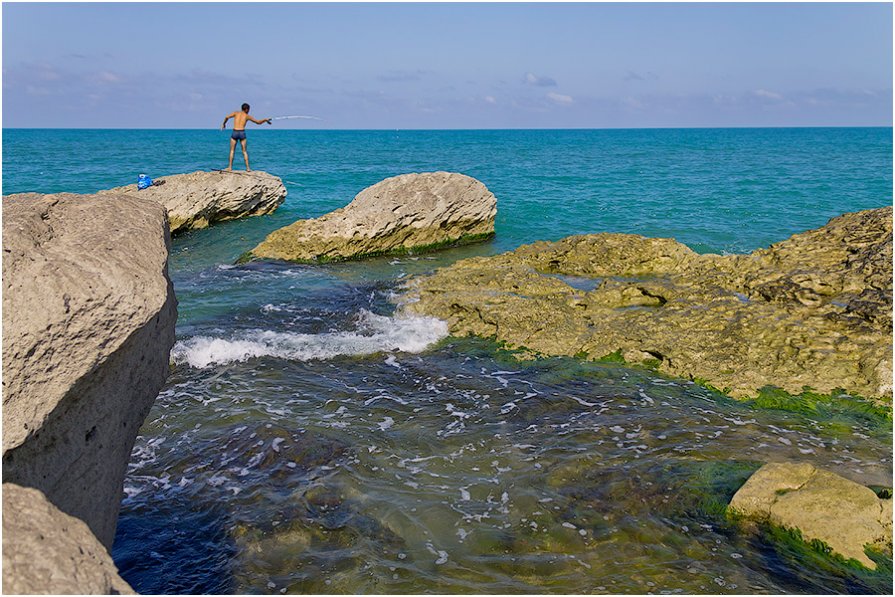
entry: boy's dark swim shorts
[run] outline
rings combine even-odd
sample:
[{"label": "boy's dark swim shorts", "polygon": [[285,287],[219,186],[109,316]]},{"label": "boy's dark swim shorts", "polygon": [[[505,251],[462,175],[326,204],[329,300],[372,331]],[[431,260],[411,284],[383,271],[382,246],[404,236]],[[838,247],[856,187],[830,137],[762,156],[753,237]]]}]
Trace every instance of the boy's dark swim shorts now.
[{"label": "boy's dark swim shorts", "polygon": [[246,138],[246,134],[244,130],[234,130],[231,136],[232,139],[237,140],[245,140]]}]

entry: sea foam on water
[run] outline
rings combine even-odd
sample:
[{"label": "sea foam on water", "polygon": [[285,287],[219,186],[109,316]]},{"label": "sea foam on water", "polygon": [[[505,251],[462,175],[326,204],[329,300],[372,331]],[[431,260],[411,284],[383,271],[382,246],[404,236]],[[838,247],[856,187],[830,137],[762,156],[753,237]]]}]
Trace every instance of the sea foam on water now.
[{"label": "sea foam on water", "polygon": [[203,368],[265,356],[300,361],[329,359],[338,356],[361,356],[387,351],[420,352],[448,335],[447,323],[436,318],[415,316],[388,317],[361,310],[357,318],[357,329],[353,331],[344,331],[319,334],[311,334],[254,330],[238,333],[228,338],[197,336],[176,342],[171,354],[175,364],[186,364],[195,368]]}]

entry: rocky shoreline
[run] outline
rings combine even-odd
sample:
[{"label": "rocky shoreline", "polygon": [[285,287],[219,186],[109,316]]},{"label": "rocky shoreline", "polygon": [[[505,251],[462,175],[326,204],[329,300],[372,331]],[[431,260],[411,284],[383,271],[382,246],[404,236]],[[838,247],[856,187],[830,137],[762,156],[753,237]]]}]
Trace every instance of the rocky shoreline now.
[{"label": "rocky shoreline", "polygon": [[652,239],[626,234],[601,234],[569,237],[556,242],[538,242],[501,255],[468,259],[410,282],[402,311],[446,319],[452,334],[488,337],[534,354],[577,356],[590,360],[610,358],[647,365],[669,375],[691,379],[719,388],[738,398],[750,397],[769,385],[797,395],[808,388],[821,393],[843,391],[892,404],[892,207],[841,215],[820,229],[808,231],[747,255],[699,255],[672,239]]},{"label": "rocky shoreline", "polygon": [[[171,234],[229,219],[271,213],[286,197],[281,180],[268,174],[195,173],[165,177],[166,184],[140,191],[128,186],[91,195],[25,193],[3,197],[3,359],[4,589],[8,592],[130,592],[107,553],[114,537],[124,476],[137,432],[166,379],[178,306],[167,270]],[[590,360],[621,359],[719,388],[740,399],[771,385],[796,394],[807,388],[824,393],[844,391],[892,405],[892,207],[838,216],[822,227],[746,255],[698,255],[679,242],[621,234],[596,234],[528,245],[502,255],[464,260],[411,281],[399,312],[444,318],[452,334],[491,337],[528,355],[568,355]],[[392,177],[362,191],[348,206],[314,220],[302,220],[270,234],[247,257],[317,263],[427,250],[486,239],[495,233],[496,197],[480,182],[462,174],[439,172]],[[863,554],[864,538],[891,546],[891,499],[873,501],[865,488],[799,498],[817,506],[821,520],[860,502],[876,526],[848,544],[815,525],[778,517],[780,509],[779,478],[761,470],[746,485],[731,509],[800,529],[869,567],[874,563]],[[803,489],[814,478],[841,489],[845,484],[797,464],[790,477],[803,479],[788,489]],[[771,491],[773,499],[753,498]],[[757,501],[769,507],[749,510]]]}]

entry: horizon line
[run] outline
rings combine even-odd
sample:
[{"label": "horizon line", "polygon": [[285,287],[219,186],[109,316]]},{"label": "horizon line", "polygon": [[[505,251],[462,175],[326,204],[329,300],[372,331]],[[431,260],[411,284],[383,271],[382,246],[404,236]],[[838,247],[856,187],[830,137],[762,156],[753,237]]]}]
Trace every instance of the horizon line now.
[{"label": "horizon line", "polygon": [[[426,132],[469,131],[574,131],[647,130],[709,130],[742,129],[807,129],[830,128],[893,128],[893,124],[854,125],[759,125],[691,126],[653,126],[631,127],[538,127],[450,128],[381,128],[299,128],[277,129],[252,128],[247,130],[254,132],[282,132],[286,131],[321,132],[358,131],[381,132],[412,131]],[[9,127],[3,126],[0,130],[93,130],[110,131],[114,130],[143,131],[212,131],[216,132],[233,131],[229,128],[223,129],[212,127],[188,128],[184,127],[44,127],[39,126]]]}]

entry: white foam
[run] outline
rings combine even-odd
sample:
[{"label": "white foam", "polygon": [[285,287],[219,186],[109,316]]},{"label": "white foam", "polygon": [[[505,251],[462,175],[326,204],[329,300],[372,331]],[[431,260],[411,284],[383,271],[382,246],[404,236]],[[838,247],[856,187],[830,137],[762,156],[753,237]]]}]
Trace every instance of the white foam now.
[{"label": "white foam", "polygon": [[261,330],[252,330],[226,338],[198,336],[177,342],[172,350],[171,355],[175,363],[201,368],[267,356],[298,361],[323,360],[342,355],[359,356],[394,350],[412,353],[421,352],[448,335],[447,323],[436,318],[415,316],[379,316],[363,309],[358,317],[357,330],[320,334],[307,334]]}]

